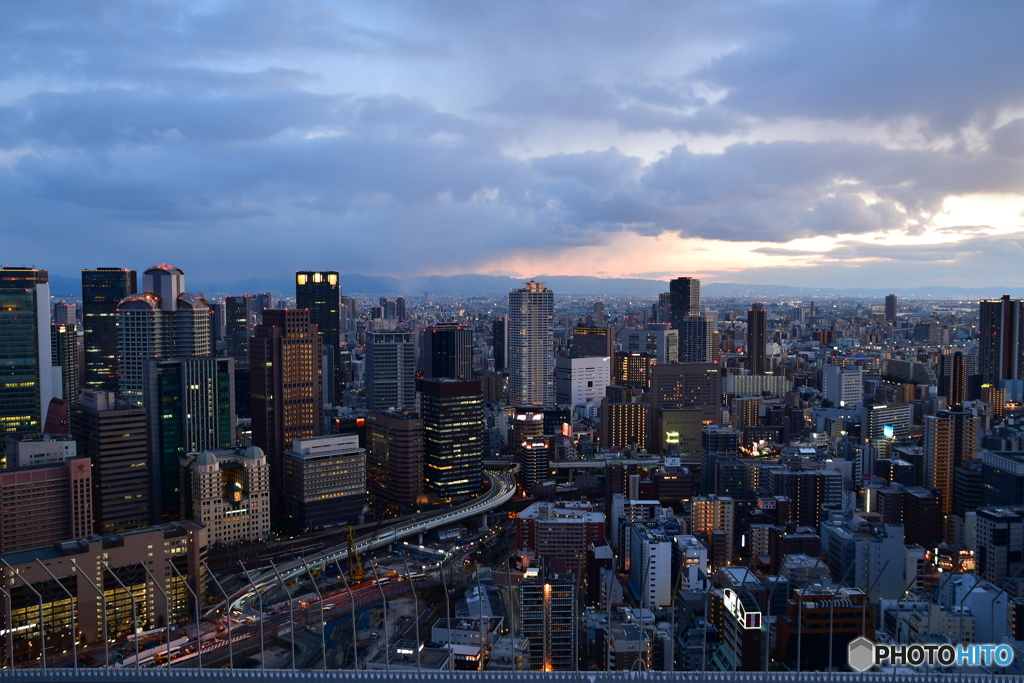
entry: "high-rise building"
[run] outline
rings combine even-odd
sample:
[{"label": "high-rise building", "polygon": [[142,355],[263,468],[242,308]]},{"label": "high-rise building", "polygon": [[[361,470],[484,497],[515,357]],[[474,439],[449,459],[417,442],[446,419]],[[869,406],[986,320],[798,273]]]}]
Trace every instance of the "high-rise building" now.
[{"label": "high-rise building", "polygon": [[680,330],[684,319],[689,316],[700,316],[700,280],[695,278],[681,277],[670,281],[669,299],[671,324],[672,329]]},{"label": "high-rise building", "polygon": [[204,298],[185,292],[185,276],[179,268],[161,263],[144,271],[142,292],[127,297],[119,303],[117,326],[120,377],[119,388],[120,397],[135,405],[142,405],[143,401],[146,365],[151,359],[193,356],[200,357],[211,355],[213,348],[210,332],[210,309]]},{"label": "high-rise building", "polygon": [[898,300],[897,295],[893,294],[885,296],[885,320],[888,322],[895,323],[898,315]]},{"label": "high-rise building", "polygon": [[984,383],[1000,386],[1002,381],[1021,379],[1024,375],[1024,318],[1021,311],[1021,302],[1005,295],[999,300],[980,300],[979,333],[979,370]]},{"label": "high-rise building", "polygon": [[483,430],[483,396],[479,380],[425,379],[418,382],[421,396],[424,442],[424,478],[427,491],[443,501],[464,498],[479,492],[483,484],[483,457],[484,453]]},{"label": "high-rise building", "polygon": [[521,635],[530,641],[530,669],[543,671],[578,671],[579,648],[577,640],[579,629],[577,614],[577,577],[572,574],[543,574],[523,579],[519,585],[519,622],[521,626]]},{"label": "high-rise building", "polygon": [[566,572],[581,576],[586,574],[589,547],[604,540],[606,532],[606,517],[592,503],[575,501],[553,503],[543,502],[533,503],[516,515],[516,549],[533,549],[542,563],[555,558],[564,562]]},{"label": "high-rise building", "polygon": [[755,375],[765,374],[770,370],[766,355],[767,331],[767,313],[763,303],[752,303],[747,315],[747,337],[745,345],[746,366],[750,374]]},{"label": "high-rise building", "polygon": [[264,310],[273,308],[273,295],[268,292],[253,294],[254,304],[254,309],[256,316],[256,324],[262,324],[262,315]]},{"label": "high-rise building", "polygon": [[611,361],[609,357],[565,357],[557,357],[555,364],[555,375],[556,403],[563,406],[596,405],[605,397],[607,387],[610,383]]},{"label": "high-rise building", "polygon": [[651,357],[645,353],[622,351],[616,351],[612,357],[611,381],[616,385],[632,388],[641,388],[646,389],[650,383]]},{"label": "high-rise building", "polygon": [[614,338],[611,328],[596,326],[575,325],[572,331],[571,355],[576,358],[599,357],[610,357],[614,351]]},{"label": "high-rise building", "polygon": [[[947,404],[952,407],[962,405],[969,397],[969,385],[971,381],[976,379],[977,356],[956,351],[950,354],[939,356],[938,361],[938,385],[939,395],[948,397]],[[981,393],[976,388],[975,396]]]},{"label": "high-rise building", "polygon": [[103,536],[123,530],[147,526],[150,518],[150,498],[148,473],[149,461],[146,414],[141,408],[131,407],[127,403],[117,404],[114,392],[83,389],[79,402],[70,407],[71,436],[78,442],[79,455],[91,459],[93,482],[93,512],[95,519],[95,532]]},{"label": "high-rise building", "polygon": [[692,315],[681,318],[678,329],[678,359],[680,363],[702,362],[719,362],[719,353],[717,340],[718,330],[718,323],[716,319],[706,316]]},{"label": "high-rise building", "polygon": [[[51,361],[55,370],[53,378],[54,389],[60,388],[59,397],[70,403],[77,400],[80,386],[78,343],[77,325],[52,323],[50,327],[51,353]],[[56,376],[56,371],[60,373],[59,382]]]},{"label": "high-rise building", "polygon": [[704,495],[716,494],[719,489],[717,478],[718,471],[717,462],[724,460],[737,460],[739,456],[739,440],[740,434],[737,430],[721,428],[716,425],[708,425],[703,429],[701,437],[701,490]]},{"label": "high-rise building", "polygon": [[284,453],[284,513],[294,519],[300,528],[305,529],[328,525],[357,524],[366,500],[367,466],[366,451],[359,446],[359,435],[332,435],[294,440],[292,448]]},{"label": "high-rise building", "polygon": [[323,426],[322,373],[321,340],[317,328],[311,324],[309,310],[265,310],[262,324],[256,327],[250,343],[250,392],[252,416],[252,443],[264,451],[270,464],[272,498],[276,503],[283,491],[283,454],[294,440],[322,435]]},{"label": "high-rise building", "polygon": [[[73,448],[66,451],[66,458],[60,461],[11,467],[0,471],[0,553],[14,553],[92,533],[92,490],[91,469],[89,459],[78,456]],[[14,462],[24,460],[17,454],[20,447],[31,447],[33,441],[51,441],[46,435],[22,435],[8,440],[8,459]]]},{"label": "high-rise building", "polygon": [[245,295],[243,296],[227,296],[224,303],[225,319],[225,344],[227,356],[244,360],[248,360],[248,347],[252,332],[257,322],[257,301],[255,297]]},{"label": "high-rise building", "polygon": [[472,379],[473,363],[473,330],[467,325],[454,322],[442,322],[422,328],[420,339],[420,366],[425,378],[443,378],[467,380]]},{"label": "high-rise building", "polygon": [[731,564],[734,552],[735,501],[730,497],[709,496],[695,496],[691,502],[691,523],[690,530],[692,534],[706,537],[711,543],[711,563],[717,567]]},{"label": "high-rise building", "polygon": [[639,446],[642,450],[646,450],[648,433],[649,407],[646,403],[614,403],[605,400],[601,405],[601,446],[606,449]]},{"label": "high-rise building", "polygon": [[65,302],[55,302],[52,308],[52,323],[63,325],[77,325],[77,309],[75,304],[69,304]]},{"label": "high-rise building", "polygon": [[941,489],[942,510],[944,514],[954,514],[954,484],[955,472],[966,460],[974,458],[977,440],[978,420],[971,412],[960,410],[940,411],[937,415],[925,416],[924,457],[924,486],[929,489]]},{"label": "high-rise building", "polygon": [[1002,586],[1019,571],[1024,558],[1024,508],[990,508],[986,507],[976,510],[975,539],[977,558],[977,576],[998,586]]},{"label": "high-rise building", "polygon": [[84,332],[85,359],[82,386],[93,390],[117,391],[119,387],[117,324],[118,318],[117,307],[122,300],[137,292],[137,276],[134,270],[115,268],[100,268],[82,271],[82,317]]},{"label": "high-rise building", "polygon": [[651,369],[651,384],[653,403],[657,408],[681,408],[695,406],[714,406],[720,409],[722,401],[720,366],[714,363],[680,363],[676,364],[655,365]]},{"label": "high-rise building", "polygon": [[508,342],[509,397],[512,405],[554,405],[554,370],[554,294],[543,283],[530,280],[523,289],[512,290],[509,295]]},{"label": "high-rise building", "polygon": [[148,420],[150,451],[149,467],[150,479],[151,523],[180,519],[181,489],[179,458],[187,454],[235,447],[236,417],[234,403],[234,362],[233,358],[159,358],[148,361],[145,372],[144,404]]},{"label": "high-rise building", "polygon": [[876,448],[878,457],[884,458],[888,457],[890,445],[894,439],[907,436],[913,420],[913,407],[907,403],[890,403],[867,406],[862,409],[862,438]]},{"label": "high-rise building", "polygon": [[231,545],[243,542],[264,540],[270,537],[271,521],[270,517],[269,468],[265,454],[257,447],[251,446],[244,449],[192,452],[183,454],[180,459],[181,476],[180,505],[184,518],[202,523],[209,529],[209,540],[215,545]]},{"label": "high-rise building", "polygon": [[852,408],[863,401],[863,373],[860,367],[829,365],[823,367],[821,371],[821,391],[825,398],[830,401],[835,408]]},{"label": "high-rise building", "polygon": [[335,388],[334,395],[339,402],[344,395],[345,383],[340,373],[341,331],[341,289],[338,271],[301,271],[296,273],[296,308],[309,310],[310,324],[317,326],[323,346],[330,346],[334,349],[335,359],[335,371],[333,376],[325,376],[323,382],[332,382]]},{"label": "high-rise building", "polygon": [[505,318],[496,318],[492,323],[492,351],[494,359],[494,368],[497,373],[506,370],[507,366],[507,322]]},{"label": "high-rise building", "polygon": [[680,332],[676,329],[670,328],[667,323],[646,324],[643,328],[625,328],[618,333],[617,337],[619,346],[623,352],[636,352],[648,354],[657,363],[674,363],[678,361]]},{"label": "high-rise building", "polygon": [[368,488],[372,496],[386,503],[398,511],[403,512],[415,505],[424,494],[424,446],[423,421],[416,413],[403,413],[391,411],[369,412],[366,421],[367,469]]},{"label": "high-rise building", "polygon": [[4,378],[0,385],[0,435],[8,433],[36,433],[42,431],[50,401],[60,389],[53,386],[53,365],[51,355],[48,271],[4,266],[0,271],[0,297],[3,301],[0,312],[0,375]]},{"label": "high-rise building", "polygon": [[413,332],[366,332],[365,372],[366,404],[369,410],[397,410],[416,409],[416,393],[415,378],[416,368],[415,337]]}]

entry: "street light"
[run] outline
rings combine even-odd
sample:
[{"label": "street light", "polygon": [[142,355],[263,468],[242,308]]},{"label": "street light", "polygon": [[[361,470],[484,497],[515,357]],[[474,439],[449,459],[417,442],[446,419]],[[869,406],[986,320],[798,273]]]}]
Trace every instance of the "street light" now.
[{"label": "street light", "polygon": [[198,596],[175,565],[172,558],[164,558],[171,568],[173,572],[178,578],[192,597],[195,605],[195,615],[197,638],[197,655],[198,669],[202,671],[202,649],[200,621],[200,602]]},{"label": "street light", "polygon": [[135,653],[135,659],[134,666],[136,670],[139,668],[139,641],[138,637],[139,629],[138,625],[136,601],[133,592],[128,589],[105,560],[100,563],[128,595],[130,599],[132,608],[132,613],[133,637]]},{"label": "street light", "polygon": [[234,658],[233,655],[233,646],[231,628],[231,602],[229,594],[223,588],[221,584],[214,574],[209,568],[205,561],[201,561],[201,565],[206,569],[207,573],[217,587],[225,597],[226,622],[227,628],[227,633],[229,656],[229,668],[233,669]]},{"label": "street light", "polygon": [[75,559],[71,559],[71,563],[74,567],[79,576],[85,578],[89,586],[91,586],[100,598],[103,617],[103,637],[105,654],[104,669],[109,671],[109,648],[108,625],[106,599],[104,591],[100,590],[90,577],[77,564]]},{"label": "street light", "polygon": [[311,581],[319,599],[319,605],[323,651],[323,669],[326,673],[327,668],[327,664],[326,660],[327,656],[326,635],[326,624],[324,620],[323,601],[323,597],[319,589],[308,565],[303,557],[302,562]]}]

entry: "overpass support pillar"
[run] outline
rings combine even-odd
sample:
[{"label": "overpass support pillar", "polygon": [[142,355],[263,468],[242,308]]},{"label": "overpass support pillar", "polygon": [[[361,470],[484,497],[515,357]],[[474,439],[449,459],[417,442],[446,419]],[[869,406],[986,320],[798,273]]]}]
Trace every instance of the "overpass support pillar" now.
[{"label": "overpass support pillar", "polygon": [[480,522],[480,531],[485,531],[488,527],[488,515],[486,511],[481,515]]},{"label": "overpass support pillar", "polygon": [[416,538],[418,538],[417,542],[419,545],[423,545],[424,541],[424,535],[421,531]]}]

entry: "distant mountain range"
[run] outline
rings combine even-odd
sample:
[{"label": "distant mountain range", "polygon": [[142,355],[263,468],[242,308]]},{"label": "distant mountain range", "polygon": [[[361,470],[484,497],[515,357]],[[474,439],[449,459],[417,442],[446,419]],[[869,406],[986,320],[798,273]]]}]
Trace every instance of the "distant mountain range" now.
[{"label": "distant mountain range", "polygon": [[[702,295],[709,297],[787,297],[798,298],[843,296],[880,298],[893,292],[904,298],[959,298],[970,299],[998,297],[1008,293],[1016,298],[1024,296],[1024,287],[1012,288],[988,287],[970,288],[940,285],[905,288],[839,288],[727,283],[707,283],[702,286]],[[427,292],[438,295],[489,296],[501,295],[521,286],[527,278],[469,274],[446,276],[424,276],[401,279],[387,276],[371,276],[359,274],[341,274],[340,279],[344,294],[364,294],[417,296]],[[543,282],[557,294],[653,297],[668,290],[668,283],[660,280],[632,278],[603,278],[588,276],[553,276],[537,275],[533,279]],[[213,294],[238,294],[268,291],[278,294],[294,295],[294,285],[290,275],[279,277],[259,277],[227,282],[210,282],[198,277],[187,280],[189,291]],[[51,294],[60,297],[81,296],[81,279],[50,274]]]}]

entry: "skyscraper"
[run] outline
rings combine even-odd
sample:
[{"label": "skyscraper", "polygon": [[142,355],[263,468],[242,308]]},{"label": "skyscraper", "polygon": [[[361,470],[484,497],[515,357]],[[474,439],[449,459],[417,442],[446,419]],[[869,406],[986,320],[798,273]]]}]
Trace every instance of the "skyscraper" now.
[{"label": "skyscraper", "polygon": [[225,317],[225,337],[226,355],[242,360],[248,360],[248,349],[249,341],[257,321],[257,301],[255,297],[245,295],[243,296],[226,296],[224,305]]},{"label": "skyscraper", "polygon": [[746,365],[750,374],[755,375],[766,374],[769,370],[766,355],[767,329],[767,314],[763,303],[752,303],[748,313],[748,319],[746,347]]},{"label": "skyscraper", "polygon": [[958,410],[942,411],[935,415],[925,416],[924,457],[924,487],[930,489],[941,489],[941,502],[943,514],[954,514],[954,484],[955,472],[967,460],[974,458],[978,425],[978,420],[971,412]]},{"label": "skyscraper", "polygon": [[610,357],[614,352],[614,336],[612,330],[607,327],[588,327],[584,325],[576,325],[572,332],[572,356],[576,358],[599,357]]},{"label": "skyscraper", "polygon": [[1024,318],[1021,314],[1021,301],[1012,299],[1005,294],[1000,300],[980,300],[979,333],[979,368],[983,383],[1001,387],[1000,381],[1021,379],[1024,375],[1024,346],[1021,342],[1024,337]]},{"label": "skyscraper", "polygon": [[143,278],[143,292],[125,297],[118,306],[117,332],[120,368],[119,397],[135,405],[143,405],[146,363],[151,359],[190,356],[201,357],[211,355],[213,347],[210,331],[210,309],[204,298],[185,292],[185,278],[182,270],[167,264],[160,264],[145,271]]},{"label": "skyscraper", "polygon": [[4,266],[0,271],[0,376],[4,377],[0,385],[0,434],[41,432],[51,398],[55,396],[51,355],[48,271]]},{"label": "skyscraper", "polygon": [[99,268],[82,271],[82,315],[84,331],[85,357],[82,388],[116,392],[119,388],[119,372],[117,326],[118,316],[117,307],[121,301],[137,292],[137,271],[118,268]]},{"label": "skyscraper", "polygon": [[696,315],[690,315],[681,319],[678,329],[679,338],[678,345],[678,359],[680,363],[699,362],[703,363],[712,362],[718,362],[717,336],[718,324],[714,318]]},{"label": "skyscraper", "polygon": [[507,322],[505,318],[496,318],[492,323],[492,351],[494,359],[494,368],[496,372],[501,372],[507,368]]},{"label": "skyscraper", "polygon": [[367,481],[370,494],[401,513],[413,506],[424,492],[424,444],[422,419],[414,413],[387,412],[369,412],[366,423],[367,463]]},{"label": "skyscraper", "polygon": [[264,310],[262,324],[256,327],[250,343],[250,389],[252,420],[252,442],[267,454],[271,470],[271,498],[277,502],[283,491],[283,454],[296,439],[322,435],[323,430],[322,371],[321,340],[317,327],[311,324],[309,310]]},{"label": "skyscraper", "polygon": [[554,405],[554,349],[553,292],[542,283],[530,280],[523,289],[512,290],[509,295],[508,344],[509,396],[513,405]]},{"label": "skyscraper", "polygon": [[310,324],[317,326],[323,346],[332,346],[334,355],[334,371],[332,377],[324,377],[324,382],[331,382],[335,388],[334,395],[336,401],[340,401],[344,394],[345,382],[340,372],[341,332],[341,290],[338,271],[301,271],[296,273],[296,308],[301,309],[308,309],[310,317]]},{"label": "skyscraper", "polygon": [[234,362],[232,358],[201,357],[197,358],[151,359],[146,365],[144,403],[147,415],[150,450],[149,464],[152,523],[177,520],[180,516],[180,493],[179,458],[187,453],[235,447]]},{"label": "skyscraper", "polygon": [[441,500],[460,499],[479,492],[483,482],[483,396],[479,380],[425,379],[419,382],[421,397],[424,440],[424,478],[427,490]]},{"label": "skyscraper", "polygon": [[60,396],[70,404],[77,400],[80,386],[77,324],[64,324],[52,323],[51,327],[51,361],[55,370],[59,368],[60,378],[53,376],[55,395],[59,386]]},{"label": "skyscraper", "polygon": [[142,409],[116,403],[114,392],[85,389],[70,411],[71,435],[78,442],[79,455],[91,459],[93,471],[93,508],[95,519],[95,532],[105,536],[114,532],[146,526],[150,518],[150,501],[148,475],[147,421],[145,413]]},{"label": "skyscraper", "polygon": [[414,332],[367,332],[366,337],[365,372],[366,402],[368,410],[400,410],[416,408],[415,383],[416,361],[415,353]]},{"label": "skyscraper", "polygon": [[898,306],[898,300],[897,295],[893,294],[885,296],[885,320],[894,324],[897,318]]},{"label": "skyscraper", "polygon": [[700,314],[700,280],[695,278],[681,277],[670,281],[669,303],[672,329],[681,330],[683,320],[688,316],[695,316]]},{"label": "skyscraper", "polygon": [[578,669],[579,648],[576,641],[579,628],[577,621],[577,577],[573,574],[552,574],[524,578],[519,585],[519,620],[522,630],[521,636],[530,640],[530,669],[544,671],[573,671]]},{"label": "skyscraper", "polygon": [[425,378],[444,378],[468,380],[472,378],[473,346],[473,332],[469,326],[453,322],[443,322],[422,328],[420,339],[420,366]]}]

